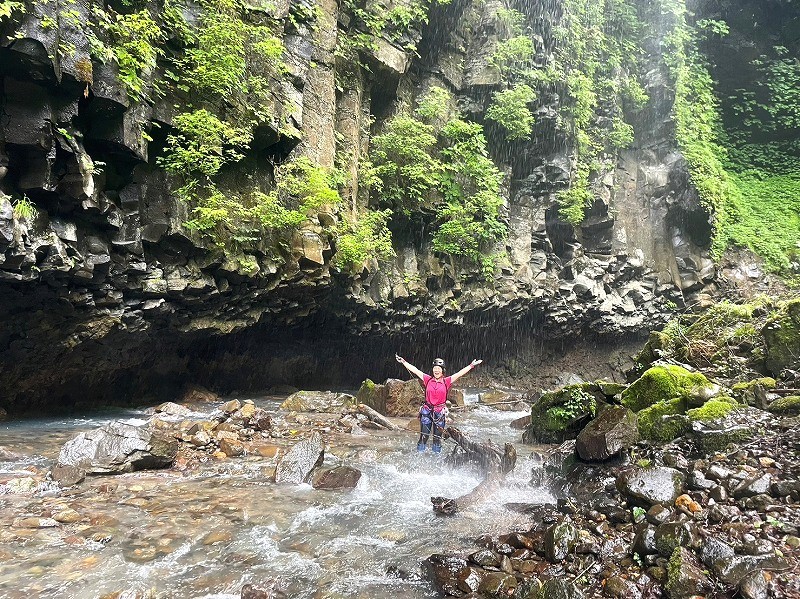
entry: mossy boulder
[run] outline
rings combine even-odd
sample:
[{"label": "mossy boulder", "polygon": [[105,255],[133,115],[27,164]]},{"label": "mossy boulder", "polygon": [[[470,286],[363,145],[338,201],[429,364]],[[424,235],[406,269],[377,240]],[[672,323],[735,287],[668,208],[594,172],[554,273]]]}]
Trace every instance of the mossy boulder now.
[{"label": "mossy boulder", "polygon": [[665,588],[670,599],[687,599],[694,596],[703,595],[713,589],[713,585],[706,575],[702,566],[694,554],[688,549],[684,547],[676,547],[673,552],[668,564],[668,578]]},{"label": "mossy boulder", "polygon": [[725,417],[739,405],[736,400],[728,396],[719,396],[708,401],[699,408],[691,409],[687,411],[687,415],[691,421],[700,421],[707,422],[720,419]]},{"label": "mossy boulder", "polygon": [[689,371],[681,366],[673,365],[659,365],[648,369],[622,393],[622,404],[634,411],[638,412],[659,402],[680,398],[688,401],[690,406],[701,406],[705,401],[720,393],[719,386],[709,381],[703,374]]},{"label": "mossy boulder", "polygon": [[782,415],[791,415],[800,414],[800,395],[790,395],[792,396],[787,396],[777,399],[771,403],[768,409],[771,413]]},{"label": "mossy boulder", "polygon": [[523,435],[523,442],[532,443],[560,443],[568,439],[574,439],[587,423],[597,414],[598,406],[605,405],[604,397],[595,383],[583,383],[566,386],[543,394],[531,408],[531,424]]},{"label": "mossy boulder", "polygon": [[604,395],[609,398],[619,395],[627,389],[628,385],[609,381],[602,379],[604,380],[597,380],[595,383],[603,394]]},{"label": "mossy boulder", "polygon": [[800,354],[800,298],[783,303],[774,317],[767,321],[762,331],[766,347],[766,354],[765,363],[768,370],[774,375],[778,376],[785,368],[796,368]]},{"label": "mossy boulder", "polygon": [[[718,404],[700,408],[698,412],[690,410],[694,417],[690,422],[691,430],[687,434],[694,442],[696,446],[707,452],[721,451],[731,444],[738,444],[759,436],[767,429],[774,425],[774,417],[765,411],[737,404],[730,404],[730,410],[720,404],[727,403],[721,400]],[[698,413],[706,418],[696,418]]]},{"label": "mossy boulder", "polygon": [[637,420],[640,436],[644,439],[663,442],[667,442],[683,435],[690,429],[690,420],[685,414],[687,407],[687,400],[679,398],[669,400],[660,401],[642,410],[637,413]]}]

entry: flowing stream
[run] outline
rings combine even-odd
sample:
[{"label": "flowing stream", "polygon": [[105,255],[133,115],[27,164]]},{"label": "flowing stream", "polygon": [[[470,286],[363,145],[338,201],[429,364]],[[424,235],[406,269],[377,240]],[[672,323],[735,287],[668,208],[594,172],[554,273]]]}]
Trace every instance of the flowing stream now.
[{"label": "flowing stream", "polygon": [[[420,576],[420,561],[437,552],[475,552],[474,539],[484,533],[497,534],[530,528],[529,517],[504,508],[505,503],[539,503],[554,501],[546,489],[531,487],[531,469],[539,466],[533,448],[519,444],[520,432],[507,426],[525,412],[501,412],[481,406],[453,417],[450,421],[477,441],[514,442],[518,452],[517,467],[497,493],[454,517],[437,517],[431,509],[430,496],[459,497],[474,488],[484,477],[477,469],[447,467],[443,456],[454,444],[446,440],[443,455],[415,452],[416,435],[410,431],[371,431],[368,436],[340,435],[329,437],[325,465],[344,464],[360,469],[363,474],[355,489],[344,491],[315,490],[309,485],[288,486],[269,483],[275,460],[257,455],[220,461],[211,459],[196,470],[181,472],[174,469],[90,478],[72,489],[42,488],[35,494],[0,494],[0,597],[99,597],[114,592],[128,598],[152,593],[159,597],[239,598],[243,583],[265,586],[272,579],[287,597],[383,599],[388,596],[414,598],[436,597],[429,583]],[[142,411],[125,411],[80,418],[19,421],[0,425],[0,445],[22,455],[0,460],[0,482],[30,473],[26,468],[49,469],[66,439],[114,419],[147,418]],[[12,526],[21,517],[45,518],[69,508],[82,516],[76,523],[39,528]],[[277,411],[277,398],[253,398],[256,404],[270,411]],[[478,395],[468,392],[466,402],[475,404]]]}]

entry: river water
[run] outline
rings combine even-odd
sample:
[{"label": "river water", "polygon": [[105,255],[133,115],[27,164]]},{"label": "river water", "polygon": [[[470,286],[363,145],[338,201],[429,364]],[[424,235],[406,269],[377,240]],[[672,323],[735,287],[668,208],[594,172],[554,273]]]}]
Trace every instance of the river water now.
[{"label": "river water", "polygon": [[[531,486],[531,471],[540,464],[534,448],[519,444],[520,433],[508,424],[526,412],[503,412],[482,406],[453,416],[451,422],[476,441],[514,442],[518,453],[517,465],[502,488],[482,502],[453,517],[437,517],[432,511],[430,496],[460,497],[475,487],[484,477],[477,469],[448,467],[443,456],[454,442],[445,441],[442,455],[416,453],[416,435],[410,431],[370,431],[366,436],[340,435],[327,437],[325,465],[350,465],[364,473],[355,489],[343,491],[315,490],[309,485],[288,486],[269,483],[275,459],[257,456],[210,461],[191,471],[163,470],[90,478],[76,487],[62,490],[41,485],[37,493],[0,493],[0,597],[96,597],[119,592],[122,597],[239,598],[243,583],[265,586],[271,579],[287,597],[384,599],[388,597],[425,598],[438,596],[420,575],[420,562],[434,553],[469,553],[477,549],[473,539],[485,533],[499,534],[531,528],[529,517],[504,508],[505,503],[541,503],[554,501],[548,490]],[[79,433],[115,419],[146,418],[143,411],[129,410],[65,419],[17,421],[0,425],[0,445],[22,456],[0,458],[1,480],[29,475],[31,468],[47,471],[64,442]],[[45,518],[69,509],[81,516],[75,523],[39,528],[19,527],[20,517]],[[267,411],[277,411],[279,398],[252,398]],[[478,395],[467,392],[466,401],[474,407]]]}]

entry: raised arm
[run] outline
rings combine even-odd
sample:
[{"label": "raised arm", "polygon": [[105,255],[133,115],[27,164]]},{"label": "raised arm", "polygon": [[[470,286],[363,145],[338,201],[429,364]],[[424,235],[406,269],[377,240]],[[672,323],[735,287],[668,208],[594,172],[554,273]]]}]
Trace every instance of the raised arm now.
[{"label": "raised arm", "polygon": [[454,383],[461,377],[471,370],[475,367],[482,363],[482,359],[475,359],[468,365],[459,371],[451,375],[451,382]]},{"label": "raised arm", "polygon": [[424,373],[400,356],[396,354],[395,356],[396,360],[404,366],[410,372],[416,376],[421,380],[424,380],[425,373]]}]

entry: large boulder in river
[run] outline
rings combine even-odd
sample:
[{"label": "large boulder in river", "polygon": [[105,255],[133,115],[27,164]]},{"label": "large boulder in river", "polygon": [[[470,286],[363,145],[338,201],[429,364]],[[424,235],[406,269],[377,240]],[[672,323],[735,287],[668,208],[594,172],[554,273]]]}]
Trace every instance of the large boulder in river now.
[{"label": "large boulder in river", "polygon": [[324,443],[321,436],[316,432],[309,438],[301,441],[294,445],[278,463],[275,472],[275,483],[281,483],[299,484],[308,481],[314,468],[322,464],[324,459]]},{"label": "large boulder in river", "polygon": [[58,459],[58,466],[73,466],[92,474],[122,473],[145,469],[168,467],[174,462],[178,449],[178,441],[167,432],[153,428],[149,425],[136,425],[115,421],[97,429],[80,434],[62,447]]},{"label": "large boulder in river", "polygon": [[635,444],[639,438],[636,415],[630,409],[620,406],[615,406],[602,411],[599,416],[590,422],[578,435],[576,445],[576,450],[581,459],[588,461],[604,461]]},{"label": "large boulder in river", "polygon": [[[363,382],[356,396],[356,402],[364,404],[387,416],[397,416],[401,417],[416,416],[424,399],[425,393],[420,380],[415,378],[407,381],[389,378],[382,384],[378,384],[368,379]],[[462,391],[451,387],[447,397],[448,401],[453,405],[464,406],[464,396]]]},{"label": "large boulder in river", "polygon": [[284,410],[300,412],[323,412],[334,413],[339,412],[344,408],[353,404],[353,396],[348,394],[328,391],[299,391],[289,396],[279,407]]}]

